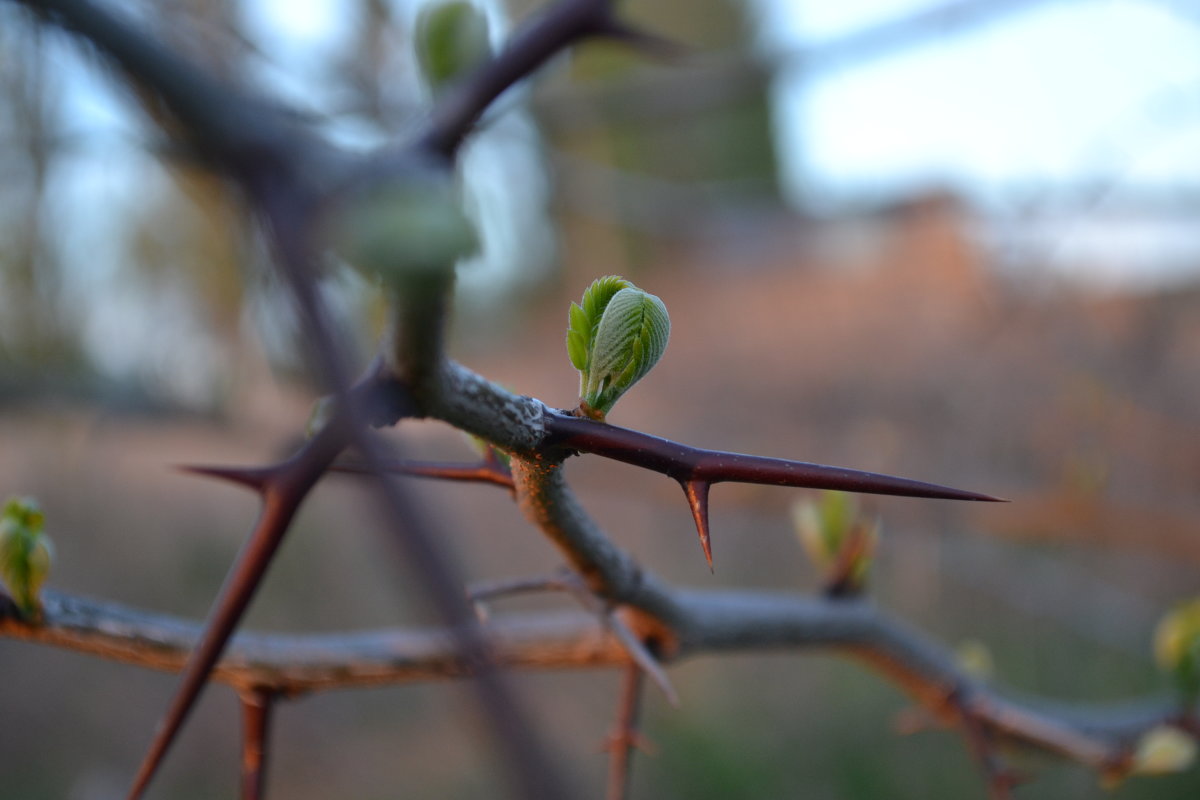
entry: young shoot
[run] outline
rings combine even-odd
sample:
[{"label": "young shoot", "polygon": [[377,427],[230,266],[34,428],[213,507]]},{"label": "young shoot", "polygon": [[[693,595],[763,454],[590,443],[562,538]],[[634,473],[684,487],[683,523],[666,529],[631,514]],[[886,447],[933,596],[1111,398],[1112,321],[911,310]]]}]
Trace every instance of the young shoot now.
[{"label": "young shoot", "polygon": [[580,412],[585,416],[602,421],[619,398],[650,371],[664,353],[670,335],[670,321],[665,305],[661,299],[640,289],[624,278],[610,275],[597,279],[585,292],[580,303],[571,304],[566,344],[570,361],[580,373]]}]

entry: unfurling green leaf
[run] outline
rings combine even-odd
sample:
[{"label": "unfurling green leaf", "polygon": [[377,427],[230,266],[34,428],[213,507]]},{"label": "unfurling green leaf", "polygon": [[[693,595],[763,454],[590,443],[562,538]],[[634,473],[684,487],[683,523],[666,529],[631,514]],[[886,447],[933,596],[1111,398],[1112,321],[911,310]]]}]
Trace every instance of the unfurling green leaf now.
[{"label": "unfurling green leaf", "polygon": [[1160,621],[1155,634],[1155,655],[1160,666],[1171,674],[1186,703],[1194,703],[1200,695],[1200,597],[1176,607]]},{"label": "unfurling green leaf", "polygon": [[571,304],[566,344],[571,364],[580,371],[581,409],[590,416],[602,419],[624,393],[651,370],[664,353],[669,338],[670,322],[666,307],[659,298],[640,289],[619,276],[605,276],[593,282],[585,292],[580,304]]},{"label": "unfurling green leaf", "polygon": [[369,276],[380,278],[388,287],[403,287],[412,283],[451,275],[457,261],[476,252],[478,243],[473,226],[462,210],[456,189],[449,175],[423,174],[401,176],[367,187],[345,201],[334,213],[330,221],[329,236],[334,249],[348,262]]},{"label": "unfurling green leaf", "polygon": [[41,609],[39,593],[50,569],[53,553],[51,542],[44,532],[44,516],[36,502],[30,498],[11,498],[6,504],[0,520],[0,577],[11,592],[13,599],[25,615],[37,616]]},{"label": "unfurling green leaf", "polygon": [[995,674],[995,663],[990,648],[984,643],[977,639],[966,639],[958,644],[955,650],[955,659],[960,668],[968,675],[978,680],[985,681],[991,680]]},{"label": "unfurling green leaf", "polygon": [[417,58],[424,79],[435,93],[452,83],[491,56],[488,22],[484,13],[470,2],[463,0],[452,0],[448,2],[436,2],[426,5],[421,11],[416,22],[415,45]]}]

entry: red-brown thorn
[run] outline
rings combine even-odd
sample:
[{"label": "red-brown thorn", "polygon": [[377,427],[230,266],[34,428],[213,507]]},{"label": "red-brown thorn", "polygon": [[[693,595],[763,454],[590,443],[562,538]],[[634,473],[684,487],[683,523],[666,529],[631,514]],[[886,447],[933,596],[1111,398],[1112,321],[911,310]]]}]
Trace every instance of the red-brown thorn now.
[{"label": "red-brown thorn", "polygon": [[699,481],[694,480],[680,482],[684,490],[696,527],[702,549],[711,572],[715,572],[712,553],[708,513],[708,497],[710,485],[707,481]]},{"label": "red-brown thorn", "polygon": [[678,480],[684,488],[710,569],[712,565],[711,547],[707,508],[707,495],[711,484],[723,481],[899,496],[992,502],[1005,502],[993,496],[896,476],[784,459],[704,449],[563,412],[552,411],[545,416],[546,446],[557,446],[564,450],[597,455],[661,473]]}]

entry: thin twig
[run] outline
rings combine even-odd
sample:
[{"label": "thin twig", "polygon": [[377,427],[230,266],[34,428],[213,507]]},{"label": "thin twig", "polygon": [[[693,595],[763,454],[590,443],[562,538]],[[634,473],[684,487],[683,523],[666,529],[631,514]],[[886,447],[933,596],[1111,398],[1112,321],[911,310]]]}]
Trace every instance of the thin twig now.
[{"label": "thin twig", "polygon": [[265,797],[266,773],[272,707],[277,697],[273,691],[258,687],[242,692],[239,696],[242,709],[243,732],[242,747],[241,800],[261,800]]},{"label": "thin twig", "polygon": [[[490,459],[475,463],[458,463],[403,461],[392,459],[384,459],[381,465],[382,469],[389,474],[423,477],[452,481],[489,483],[512,490],[514,486],[511,474],[500,462]],[[352,462],[340,462],[332,465],[329,471],[353,474],[370,474],[370,470],[365,464]]]},{"label": "thin twig", "polygon": [[641,739],[638,727],[641,700],[642,670],[637,664],[629,664],[623,673],[615,727],[607,742],[610,755],[606,800],[624,800],[628,797],[632,768],[632,759],[634,751],[639,745]]},{"label": "thin twig", "polygon": [[487,621],[490,616],[486,604],[489,600],[520,594],[548,592],[552,591],[565,592],[570,589],[561,572],[550,576],[537,576],[500,579],[472,584],[467,593],[468,598],[481,621]]}]

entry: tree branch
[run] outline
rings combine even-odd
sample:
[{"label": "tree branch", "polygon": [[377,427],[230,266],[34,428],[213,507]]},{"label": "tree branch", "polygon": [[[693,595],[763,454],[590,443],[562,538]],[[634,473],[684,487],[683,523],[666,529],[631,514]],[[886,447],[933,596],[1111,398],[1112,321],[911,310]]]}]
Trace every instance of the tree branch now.
[{"label": "tree branch", "polygon": [[[210,677],[239,691],[268,690],[283,695],[354,688],[366,688],[469,676],[472,665],[463,659],[450,632],[444,628],[407,629],[296,635],[236,632]],[[63,648],[135,666],[169,672],[180,672],[204,631],[202,624],[172,616],[47,590],[43,592],[44,616],[42,624],[30,624],[0,593],[0,636]],[[484,627],[493,663],[502,668],[552,670],[616,665],[630,662],[623,647],[595,616],[581,611],[496,617]]]},{"label": "tree branch", "polygon": [[[681,613],[673,626],[675,646],[658,654],[666,662],[705,655],[762,650],[839,650],[858,659],[895,684],[946,725],[958,725],[969,715],[977,735],[1017,741],[1070,759],[1108,774],[1119,775],[1129,768],[1129,757],[1140,735],[1159,724],[1177,722],[1186,715],[1173,698],[1152,698],[1120,705],[1065,706],[1042,698],[1021,698],[1003,693],[972,678],[957,665],[952,653],[914,629],[864,602],[809,598],[787,594],[709,590],[673,590],[670,604]],[[271,691],[282,695],[464,677],[478,666],[463,658],[450,631],[441,628],[302,635],[236,633],[212,677],[241,691]],[[41,624],[29,624],[0,594],[0,635],[69,649],[148,668],[175,672],[182,667],[203,629],[195,622],[47,590],[43,595],[44,615]],[[625,648],[594,615],[581,612],[553,612],[496,616],[483,629],[494,664],[507,668],[555,670],[631,664]]]},{"label": "tree branch", "polygon": [[[554,410],[532,398],[514,396],[454,362],[448,362],[443,371],[425,376],[423,412],[459,427],[514,453],[512,472],[525,513],[554,541],[595,590],[621,593],[638,570],[632,559],[620,556],[570,494],[565,482],[556,475],[563,460],[576,453],[590,453],[664,474],[679,481],[684,490],[708,564],[712,566],[708,513],[708,491],[711,484],[726,481],[930,498],[996,502],[996,497],[905,478],[810,463],[704,449]],[[597,575],[603,571],[609,574],[598,584]],[[467,398],[484,399],[482,403],[470,403]],[[601,583],[613,584],[606,590],[599,589]]]},{"label": "tree branch", "polygon": [[505,91],[531,74],[551,58],[582,39],[606,34],[611,26],[612,0],[564,0],[551,6],[517,32],[501,53],[484,63],[452,89],[434,108],[428,125],[417,143],[418,147],[447,159],[453,156],[466,136],[491,104]]}]

